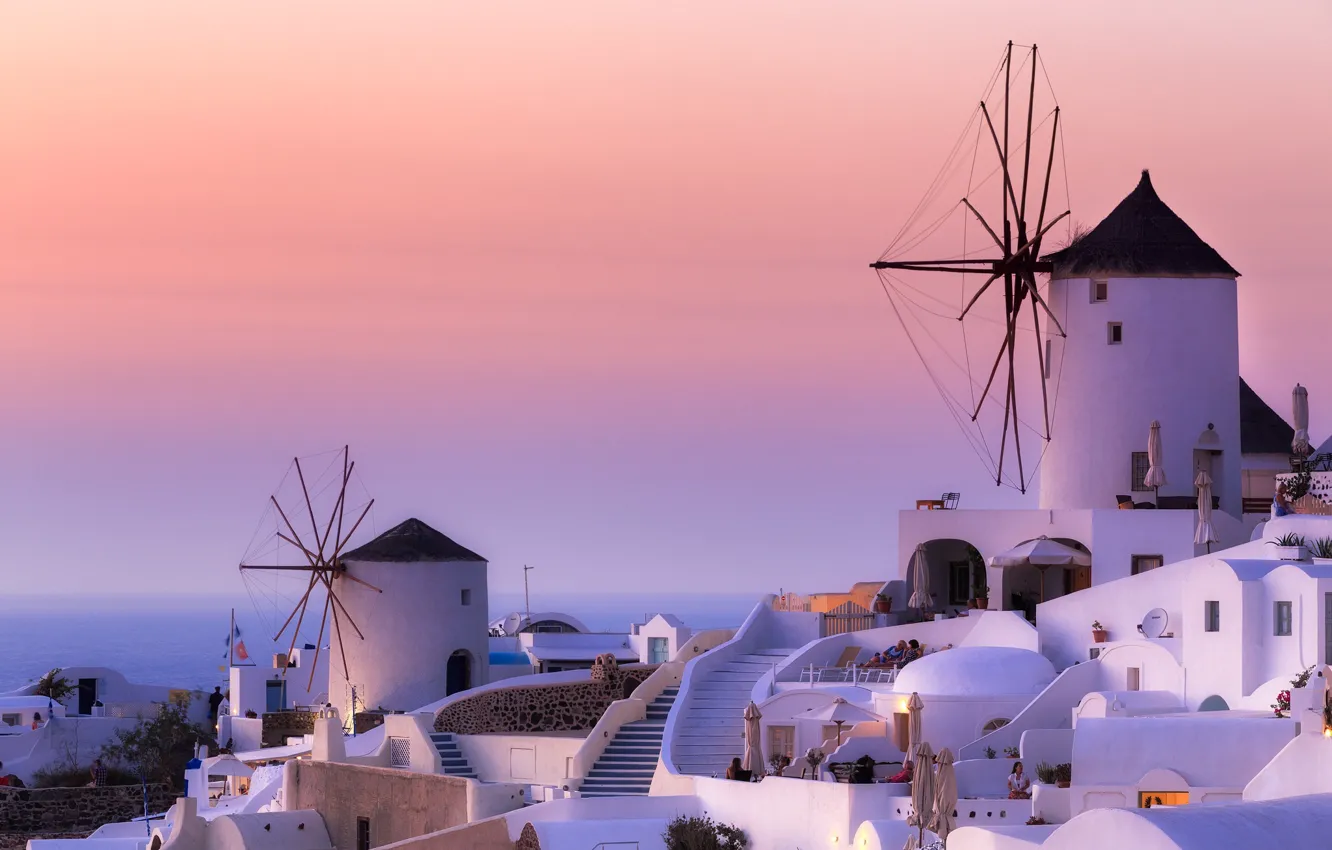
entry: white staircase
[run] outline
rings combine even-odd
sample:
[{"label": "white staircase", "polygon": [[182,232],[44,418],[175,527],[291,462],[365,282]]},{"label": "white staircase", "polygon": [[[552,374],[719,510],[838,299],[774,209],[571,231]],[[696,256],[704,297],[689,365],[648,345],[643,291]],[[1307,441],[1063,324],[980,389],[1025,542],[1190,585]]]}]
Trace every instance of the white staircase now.
[{"label": "white staircase", "polygon": [[584,797],[595,797],[633,795],[648,795],[659,758],[665,722],[678,693],[678,688],[673,686],[666,689],[648,706],[644,720],[624,724],[593,767],[579,790]]},{"label": "white staircase", "polygon": [[477,779],[477,775],[458,746],[452,732],[433,732],[430,736],[441,758],[441,772],[446,775]]},{"label": "white staircase", "polygon": [[733,759],[744,755],[744,726],[743,713],[750,701],[756,681],[796,649],[763,649],[729,658],[715,669],[694,678],[690,683],[686,697],[674,710],[681,713],[676,721],[677,731],[672,750],[675,766],[681,774],[722,777]]}]

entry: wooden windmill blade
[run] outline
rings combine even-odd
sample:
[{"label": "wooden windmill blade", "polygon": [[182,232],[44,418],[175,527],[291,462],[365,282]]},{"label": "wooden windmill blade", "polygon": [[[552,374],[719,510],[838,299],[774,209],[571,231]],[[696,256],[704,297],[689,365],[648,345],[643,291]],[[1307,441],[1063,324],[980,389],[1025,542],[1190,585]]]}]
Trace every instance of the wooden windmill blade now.
[{"label": "wooden windmill blade", "polygon": [[[946,398],[956,420],[961,412],[979,429],[982,410],[1003,408],[997,443],[998,456],[990,471],[997,484],[1005,484],[1005,464],[1010,454],[1017,465],[1016,487],[1025,493],[1034,465],[1029,470],[1020,426],[1036,432],[1045,443],[1051,439],[1051,406],[1043,339],[1066,336],[1062,323],[1041,293],[1037,276],[1053,272],[1053,264],[1041,256],[1042,241],[1052,228],[1070,215],[1066,210],[1047,219],[1056,145],[1062,145],[1059,106],[1040,123],[1051,122],[1048,154],[1033,161],[1032,147],[1037,140],[1036,109],[1039,56],[1033,44],[1021,64],[1030,63],[1030,76],[1017,85],[1026,96],[1025,120],[1016,140],[1012,138],[1014,44],[1008,42],[988,89],[940,172],[893,242],[895,247],[940,191],[940,180],[952,170],[966,133],[974,126],[976,139],[971,170],[982,152],[998,163],[981,184],[996,176],[997,188],[987,188],[983,194],[973,194],[970,174],[966,194],[954,207],[964,221],[981,225],[985,250],[968,252],[950,258],[905,256],[932,235],[949,214],[932,220],[921,236],[913,233],[905,238],[905,248],[895,255],[893,246],[869,266],[879,272],[880,280],[918,356],[926,359],[892,295],[898,283],[918,294],[898,274],[962,276],[963,297],[958,322],[973,318],[997,324],[1003,333],[992,356],[983,360],[988,372],[973,376],[968,349],[966,370],[970,402],[963,404],[955,397]],[[1033,427],[1022,419],[1018,375],[1025,375],[1029,347],[1019,351],[1019,335],[1030,330],[1036,335],[1035,380],[1040,386],[1039,427]],[[995,300],[1001,282],[1003,310],[999,316],[984,316],[983,296]],[[972,294],[966,292],[966,275],[979,276],[982,281]],[[1020,328],[1019,320],[1030,302],[1032,328]],[[1002,85],[1001,104],[994,108],[987,102],[996,87]],[[930,363],[925,365],[940,392],[947,395]],[[1038,209],[1034,221],[1028,218],[1029,201]],[[1039,206],[1031,197],[1039,186]],[[982,431],[980,439],[989,449],[989,441]]]},{"label": "wooden windmill blade", "polygon": [[[305,589],[272,639],[279,642],[290,627],[288,659],[293,653],[312,600],[318,590],[323,590],[323,606],[318,621],[318,632],[307,690],[312,688],[326,630],[343,647],[341,620],[345,619],[359,640],[365,638],[339,597],[336,578],[345,577],[376,592],[383,592],[380,588],[349,574],[339,557],[373,507],[374,500],[370,498],[350,527],[344,530],[347,505],[347,493],[355,466],[345,445],[339,452],[342,468],[337,480],[337,493],[326,519],[321,522],[299,457],[291,462],[300,486],[300,501],[304,503],[304,512],[297,504],[294,511],[286,510],[277,494],[269,495],[275,522],[274,537],[296,551],[298,562],[293,564],[265,563],[243,560],[240,566],[241,572],[254,571],[304,572],[310,574]],[[308,517],[310,530],[303,533],[291,519],[292,515]],[[346,676],[350,679],[345,652],[340,651]],[[280,675],[285,678],[287,669],[284,665]]]}]

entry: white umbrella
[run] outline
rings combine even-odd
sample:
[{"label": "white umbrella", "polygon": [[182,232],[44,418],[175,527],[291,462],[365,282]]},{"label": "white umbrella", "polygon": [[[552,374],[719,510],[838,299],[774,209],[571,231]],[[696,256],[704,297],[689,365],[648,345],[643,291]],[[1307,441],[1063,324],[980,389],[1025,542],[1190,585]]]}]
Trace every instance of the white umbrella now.
[{"label": "white umbrella", "polygon": [[1297,383],[1293,392],[1293,418],[1295,431],[1292,446],[1293,454],[1304,456],[1310,455],[1311,447],[1308,432],[1308,425],[1309,413],[1307,389]]},{"label": "white umbrella", "polygon": [[912,801],[912,811],[907,820],[908,825],[918,826],[917,841],[923,843],[923,832],[932,818],[934,805],[934,774],[932,765],[933,753],[928,742],[922,742],[918,747],[916,765],[913,775],[911,795]]},{"label": "white umbrella", "polygon": [[1091,566],[1091,557],[1089,553],[1041,536],[1033,540],[1027,541],[1007,551],[992,557],[988,563],[992,566],[1006,568],[1029,566],[1035,567],[1041,573],[1041,601],[1044,601],[1045,570],[1051,566]]},{"label": "white umbrella", "polygon": [[[1148,459],[1149,467],[1144,479],[1144,486],[1149,487],[1156,491],[1168,483],[1164,470],[1163,455],[1163,445],[1161,437],[1161,426],[1159,421],[1153,420],[1150,426],[1148,449]],[[1159,491],[1155,495],[1159,502]]]},{"label": "white umbrella", "polygon": [[742,768],[747,771],[752,771],[754,776],[764,776],[764,758],[762,746],[760,721],[762,716],[756,704],[752,700],[745,710],[743,716],[745,723],[745,750]]},{"label": "white umbrella", "polygon": [[920,745],[922,737],[922,718],[923,702],[918,693],[913,692],[907,702],[908,716],[908,745],[905,759],[915,761],[915,749]]},{"label": "white umbrella", "polygon": [[954,813],[958,798],[956,776],[953,764],[954,757],[950,749],[944,748],[939,751],[937,759],[938,764],[934,784],[934,812],[929,827],[940,839],[946,842],[948,835],[956,826]]},{"label": "white umbrella", "polygon": [[206,777],[236,777],[247,778],[252,776],[254,772],[253,768],[231,755],[222,755],[203,760],[202,767],[203,772]]},{"label": "white umbrella", "polygon": [[1198,513],[1199,521],[1195,537],[1195,544],[1206,544],[1210,553],[1210,544],[1218,540],[1212,524],[1212,481],[1206,470],[1200,470],[1194,482],[1198,492]]},{"label": "white umbrella", "polygon": [[913,591],[908,601],[908,608],[926,609],[932,607],[933,601],[930,591],[929,572],[925,554],[925,546],[921,544],[916,547],[912,558],[911,571]]},{"label": "white umbrella", "polygon": [[837,745],[841,745],[842,724],[883,721],[884,717],[850,703],[846,699],[838,697],[825,707],[809,713],[806,717],[828,723],[834,723],[837,727]]}]

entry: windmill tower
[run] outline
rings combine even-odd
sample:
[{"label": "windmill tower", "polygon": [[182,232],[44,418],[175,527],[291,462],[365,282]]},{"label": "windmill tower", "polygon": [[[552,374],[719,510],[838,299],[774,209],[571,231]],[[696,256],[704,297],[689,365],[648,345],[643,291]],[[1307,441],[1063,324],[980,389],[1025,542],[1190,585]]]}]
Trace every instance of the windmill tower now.
[{"label": "windmill tower", "polygon": [[1121,493],[1150,501],[1151,493],[1140,481],[1151,421],[1160,420],[1167,480],[1162,494],[1191,496],[1197,467],[1208,466],[1221,509],[1239,518],[1241,510],[1237,272],[1158,197],[1146,170],[1137,186],[1100,224],[1068,247],[1044,258],[1052,263],[1050,301],[1068,336],[1047,341],[1049,370],[1063,375],[1058,405],[1059,424],[1040,468],[1040,507],[1051,509],[1110,508]]}]

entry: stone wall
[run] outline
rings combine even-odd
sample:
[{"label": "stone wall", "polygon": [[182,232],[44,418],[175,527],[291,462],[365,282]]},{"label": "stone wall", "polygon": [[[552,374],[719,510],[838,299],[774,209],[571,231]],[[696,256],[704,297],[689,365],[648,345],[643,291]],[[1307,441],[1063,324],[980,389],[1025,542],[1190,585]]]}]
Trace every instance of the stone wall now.
[{"label": "stone wall", "polygon": [[294,760],[285,765],[283,794],[288,811],[311,809],[321,814],[336,850],[355,850],[358,818],[368,820],[372,848],[397,842],[468,823],[468,780],[462,778],[340,763]]},{"label": "stone wall", "polygon": [[[119,786],[27,789],[0,787],[0,833],[18,833],[22,834],[91,832],[104,824],[128,821],[144,815],[144,788],[138,785]],[[176,796],[166,785],[148,785],[148,811],[154,815],[164,812],[175,802]]]},{"label": "stone wall", "polygon": [[484,691],[446,706],[436,715],[434,728],[438,731],[465,734],[503,733],[512,734],[592,730],[611,703],[628,697],[656,669],[655,665],[630,668],[599,665],[592,668],[590,681],[560,684],[521,686]]},{"label": "stone wall", "polygon": [[285,746],[287,737],[295,737],[313,734],[316,713],[311,711],[289,710],[277,712],[268,712],[262,715],[262,742],[265,747]]}]

